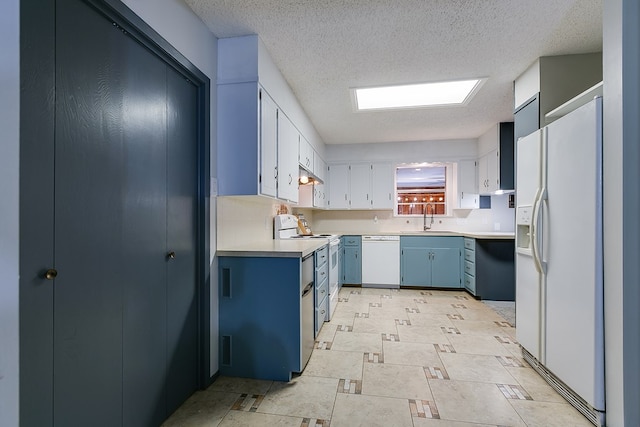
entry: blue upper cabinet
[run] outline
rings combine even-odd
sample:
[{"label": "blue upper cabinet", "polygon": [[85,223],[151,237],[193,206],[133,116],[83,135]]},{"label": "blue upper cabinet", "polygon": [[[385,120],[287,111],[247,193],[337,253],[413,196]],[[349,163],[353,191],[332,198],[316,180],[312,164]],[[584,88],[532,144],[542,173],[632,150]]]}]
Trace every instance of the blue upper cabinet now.
[{"label": "blue upper cabinet", "polygon": [[462,277],[464,241],[462,237],[401,236],[401,285],[448,288],[463,288]]},{"label": "blue upper cabinet", "polygon": [[361,236],[344,236],[342,237],[344,248],[344,267],[343,284],[362,284],[362,261]]}]

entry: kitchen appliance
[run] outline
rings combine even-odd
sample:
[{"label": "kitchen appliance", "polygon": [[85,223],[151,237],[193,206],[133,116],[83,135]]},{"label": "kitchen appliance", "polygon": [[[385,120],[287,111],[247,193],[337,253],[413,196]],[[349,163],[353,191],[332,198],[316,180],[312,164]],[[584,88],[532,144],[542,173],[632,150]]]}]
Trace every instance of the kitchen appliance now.
[{"label": "kitchen appliance", "polygon": [[400,288],[400,240],[399,236],[376,235],[366,235],[362,237],[362,287],[393,288]]},{"label": "kitchen appliance", "polygon": [[[329,313],[329,321],[335,309],[338,301],[340,268],[339,265],[339,252],[340,236],[332,234],[298,234],[300,218],[294,215],[288,214],[275,215],[274,222],[274,239],[326,239],[329,246],[329,299],[329,305],[328,309]],[[308,228],[308,225],[305,219],[303,227]]]},{"label": "kitchen appliance", "polygon": [[523,349],[523,357],[562,395],[596,425],[604,425],[604,382],[602,184],[602,97],[596,98],[545,127],[519,140],[517,144],[516,243],[516,312],[517,338]]},{"label": "kitchen appliance", "polygon": [[313,253],[304,258],[302,262],[301,299],[301,366],[301,371],[305,367],[311,355],[314,346],[315,338],[314,318],[315,316],[314,293],[314,270]]}]

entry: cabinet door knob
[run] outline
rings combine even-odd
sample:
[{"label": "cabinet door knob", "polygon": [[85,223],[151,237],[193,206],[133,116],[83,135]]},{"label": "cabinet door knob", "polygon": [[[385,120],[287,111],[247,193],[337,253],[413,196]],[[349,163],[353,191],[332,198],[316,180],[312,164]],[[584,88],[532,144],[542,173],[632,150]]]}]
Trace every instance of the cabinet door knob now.
[{"label": "cabinet door knob", "polygon": [[167,255],[168,258],[171,259],[175,259],[176,257],[176,253],[174,251],[170,251]]},{"label": "cabinet door knob", "polygon": [[54,280],[57,276],[57,270],[53,269],[48,269],[44,274],[44,278],[48,280]]}]

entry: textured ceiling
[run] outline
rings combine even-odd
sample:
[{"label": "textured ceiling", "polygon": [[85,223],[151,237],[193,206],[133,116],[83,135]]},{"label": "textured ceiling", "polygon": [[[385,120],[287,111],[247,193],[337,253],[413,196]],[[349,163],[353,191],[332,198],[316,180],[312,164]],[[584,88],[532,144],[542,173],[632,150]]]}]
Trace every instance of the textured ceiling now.
[{"label": "textured ceiling", "polygon": [[[513,119],[513,80],[540,56],[593,52],[600,51],[602,46],[602,0],[288,0],[185,0],[218,38],[258,34],[326,144],[477,138],[496,123]],[[468,105],[463,107],[433,108],[379,112],[354,112],[349,89],[353,87],[460,79],[487,76],[487,81]]]}]

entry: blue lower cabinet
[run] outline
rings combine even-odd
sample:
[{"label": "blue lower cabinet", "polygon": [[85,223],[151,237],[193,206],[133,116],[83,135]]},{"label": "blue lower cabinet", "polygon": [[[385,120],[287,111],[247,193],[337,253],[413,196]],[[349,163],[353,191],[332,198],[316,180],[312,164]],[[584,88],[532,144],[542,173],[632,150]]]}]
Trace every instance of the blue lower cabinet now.
[{"label": "blue lower cabinet", "polygon": [[401,236],[401,285],[446,288],[462,288],[463,262],[463,256],[464,242],[462,237],[443,237]]},{"label": "blue lower cabinet", "polygon": [[301,294],[300,290],[301,264],[300,258],[251,257],[219,257],[219,330],[220,342],[219,351],[220,375],[284,381],[289,381],[293,372],[302,371],[301,352]]},{"label": "blue lower cabinet", "polygon": [[316,338],[323,324],[328,318],[328,298],[326,294],[324,298],[323,298],[315,309],[316,331]]},{"label": "blue lower cabinet", "polygon": [[411,247],[401,249],[401,284],[415,286],[431,286],[431,277],[432,273],[431,269],[430,250],[429,248]]},{"label": "blue lower cabinet", "polygon": [[362,284],[362,257],[361,236],[343,236],[342,239],[344,247],[344,253],[343,262],[344,260],[343,281],[344,284]]},{"label": "blue lower cabinet", "polygon": [[315,302],[316,300],[315,309],[316,314],[315,321],[315,332],[314,337],[317,337],[324,323],[324,322],[328,320],[327,302],[328,290],[328,280],[325,276],[325,279],[318,285],[316,287]]},{"label": "blue lower cabinet", "polygon": [[431,286],[438,287],[446,287],[459,288],[463,287],[461,279],[461,272],[462,252],[460,248],[432,248],[432,273]]}]

